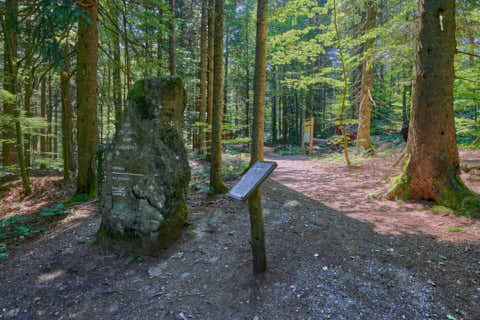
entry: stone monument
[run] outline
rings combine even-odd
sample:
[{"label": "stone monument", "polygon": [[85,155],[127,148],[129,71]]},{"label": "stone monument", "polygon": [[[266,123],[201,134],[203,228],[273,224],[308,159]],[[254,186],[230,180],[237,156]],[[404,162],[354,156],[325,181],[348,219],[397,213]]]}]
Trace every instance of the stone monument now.
[{"label": "stone monument", "polygon": [[181,130],[183,126],[186,95],[182,79],[178,77],[161,77],[137,81],[128,94],[128,104],[122,114],[112,143],[99,151],[97,168],[99,175],[99,193],[102,221],[97,236],[98,243],[110,246],[121,247],[135,253],[154,255],[171,245],[180,236],[186,221],[187,213],[187,194],[190,178],[190,170]]}]

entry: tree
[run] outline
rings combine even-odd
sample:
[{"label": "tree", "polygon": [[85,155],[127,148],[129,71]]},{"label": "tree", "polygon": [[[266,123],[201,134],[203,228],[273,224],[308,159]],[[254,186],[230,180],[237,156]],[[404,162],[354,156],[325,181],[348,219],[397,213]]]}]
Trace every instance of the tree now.
[{"label": "tree", "polygon": [[198,150],[199,154],[204,154],[205,150],[205,131],[203,125],[205,121],[205,114],[207,110],[207,67],[208,51],[207,36],[208,14],[208,0],[202,0],[201,30],[200,49],[200,94],[199,117],[200,126],[199,129],[198,146]]},{"label": "tree", "polygon": [[77,72],[76,76],[77,92],[78,120],[77,140],[78,142],[78,170],[77,193],[87,193],[93,196],[96,194],[96,175],[92,164],[98,143],[97,120],[97,76],[96,78],[98,54],[97,52],[98,42],[97,24],[98,14],[98,0],[83,0],[80,5],[86,10],[86,14],[89,20],[83,19],[79,22],[77,52]]},{"label": "tree", "polygon": [[223,52],[224,4],[224,0],[216,0],[215,3],[214,52],[214,70],[213,93],[212,131],[211,154],[210,185],[214,194],[220,194],[225,193],[228,189],[225,185],[222,178],[222,140],[223,88]]},{"label": "tree", "polygon": [[171,15],[169,24],[170,28],[169,45],[169,66],[170,74],[172,75],[176,75],[176,64],[175,43],[175,0],[170,0],[170,3]]},{"label": "tree", "polygon": [[[213,114],[213,108],[214,74],[214,48],[215,26],[215,0],[208,0],[208,59],[208,71],[207,75],[208,79],[207,98],[207,121],[210,127],[212,126]],[[207,147],[207,155],[211,155],[211,146],[212,136],[211,131],[207,137],[208,144]]]},{"label": "tree", "polygon": [[[18,4],[16,0],[7,0],[5,4],[5,15],[3,23],[4,41],[4,89],[14,96],[17,94],[17,77],[18,73],[17,58],[18,34]],[[6,141],[3,142],[2,151],[2,162],[3,166],[10,166],[16,164],[18,159],[14,141],[16,134],[15,129],[11,124],[11,123],[6,123],[4,137]],[[15,99],[7,99],[4,105],[4,114],[9,115],[12,121],[15,117],[15,110],[16,106]]]},{"label": "tree", "polygon": [[416,65],[414,79],[415,86],[412,97],[413,101],[410,124],[408,156],[406,160],[404,173],[398,177],[392,180],[393,187],[387,195],[387,199],[416,199],[433,200],[441,205],[455,209],[469,211],[480,205],[479,197],[467,189],[460,177],[459,157],[456,139],[456,132],[453,108],[454,58],[456,49],[455,28],[455,0],[420,0],[419,5],[419,22],[417,40]]},{"label": "tree", "polygon": [[[357,146],[358,152],[362,149],[367,150],[371,150],[371,141],[370,134],[371,118],[373,99],[373,79],[374,77],[373,72],[374,68],[372,56],[372,50],[374,43],[374,37],[370,37],[364,45],[365,59],[363,65],[363,70],[361,84],[360,104],[358,129]],[[365,26],[365,33],[367,34],[375,28],[376,22],[376,3],[372,0],[368,0],[367,5],[367,16]]]},{"label": "tree", "polygon": [[[265,106],[266,65],[267,30],[268,0],[258,0],[257,9],[256,53],[255,60],[254,89],[254,116],[252,142],[252,148],[250,166],[256,162],[264,160],[264,136]],[[261,200],[261,189],[259,186],[248,199],[251,227],[251,241],[253,254],[254,273],[263,273],[266,269],[266,261],[265,244],[264,225]]]}]

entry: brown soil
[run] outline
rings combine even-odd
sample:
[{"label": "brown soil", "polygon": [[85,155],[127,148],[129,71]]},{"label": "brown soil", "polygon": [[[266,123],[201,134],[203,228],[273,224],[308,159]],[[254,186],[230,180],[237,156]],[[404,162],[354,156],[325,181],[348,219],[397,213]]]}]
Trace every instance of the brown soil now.
[{"label": "brown soil", "polygon": [[[386,176],[397,174],[389,168],[399,154],[378,156],[356,164],[356,169],[348,169],[342,162],[329,159],[314,160],[299,156],[283,157],[269,153],[269,159],[278,162],[279,166],[263,188],[268,270],[263,276],[253,276],[252,271],[247,204],[222,196],[209,200],[203,191],[190,196],[189,226],[180,242],[160,257],[125,257],[92,245],[100,219],[94,203],[78,204],[69,215],[59,220],[44,234],[9,251],[9,256],[0,263],[0,315],[21,319],[286,319],[480,319],[480,222],[431,209],[431,203],[397,202],[375,200],[367,196],[385,189]],[[225,212],[222,226],[215,232],[206,232],[209,213],[217,207]],[[472,172],[463,178],[473,190],[480,192],[480,184]],[[0,220],[6,214],[12,214],[10,202],[2,198]],[[468,164],[479,158],[478,153],[467,152],[461,154]],[[49,187],[48,194],[57,194],[63,187],[57,184]],[[31,215],[41,205],[33,201]],[[50,201],[53,206],[60,196]]]}]

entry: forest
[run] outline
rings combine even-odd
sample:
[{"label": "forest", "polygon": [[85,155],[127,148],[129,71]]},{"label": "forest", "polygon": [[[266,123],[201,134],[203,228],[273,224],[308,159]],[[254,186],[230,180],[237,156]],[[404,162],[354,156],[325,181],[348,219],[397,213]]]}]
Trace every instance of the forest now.
[{"label": "forest", "polygon": [[0,0],[0,264],[0,319],[473,319],[480,319],[480,0]]}]

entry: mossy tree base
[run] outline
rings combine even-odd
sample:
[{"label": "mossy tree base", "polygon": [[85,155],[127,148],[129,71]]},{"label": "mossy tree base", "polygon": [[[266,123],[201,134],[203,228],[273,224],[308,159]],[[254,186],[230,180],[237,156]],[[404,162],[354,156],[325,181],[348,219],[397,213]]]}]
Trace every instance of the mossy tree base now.
[{"label": "mossy tree base", "polygon": [[[480,196],[468,189],[458,175],[453,177],[442,183],[437,181],[433,183],[430,190],[426,191],[417,189],[412,183],[412,179],[405,173],[391,179],[387,193],[383,196],[386,200],[433,200],[439,205],[453,210],[455,214],[477,218],[480,218]],[[426,199],[425,194],[430,194],[430,198]]]},{"label": "mossy tree base", "polygon": [[210,193],[214,195],[218,195],[227,193],[229,190],[229,188],[222,182],[214,184],[213,183],[210,187]]}]

